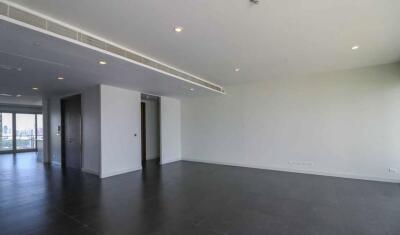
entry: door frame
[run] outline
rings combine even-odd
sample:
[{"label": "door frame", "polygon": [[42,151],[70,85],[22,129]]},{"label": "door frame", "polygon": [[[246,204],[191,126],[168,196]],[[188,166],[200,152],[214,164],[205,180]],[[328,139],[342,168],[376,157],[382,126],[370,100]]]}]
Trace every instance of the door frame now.
[{"label": "door frame", "polygon": [[146,104],[145,102],[141,102],[141,156],[142,166],[143,168],[146,164]]},{"label": "door frame", "polygon": [[77,94],[77,95],[68,96],[63,98],[60,100],[61,126],[61,166],[62,168],[66,168],[66,163],[65,144],[66,144],[65,139],[65,104],[66,100],[76,97],[79,97],[80,103],[80,144],[79,142],[80,148],[80,169],[82,169],[83,165],[83,157],[82,140],[83,142],[82,127],[83,122],[82,119],[82,98],[81,94]]}]

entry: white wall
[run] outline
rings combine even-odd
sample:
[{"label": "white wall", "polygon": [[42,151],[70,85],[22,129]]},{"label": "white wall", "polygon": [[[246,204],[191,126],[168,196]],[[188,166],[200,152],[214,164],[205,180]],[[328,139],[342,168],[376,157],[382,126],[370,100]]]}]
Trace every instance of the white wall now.
[{"label": "white wall", "polygon": [[183,159],[206,162],[309,173],[399,182],[399,174],[389,173],[388,168],[400,169],[400,78],[399,65],[387,65],[363,69],[339,72],[292,79],[274,79],[264,82],[226,87],[227,96],[218,95],[206,97],[184,99],[182,103],[183,135]]},{"label": "white wall", "polygon": [[98,175],[100,174],[100,165],[101,147],[100,149],[101,141],[100,118],[100,88],[101,87],[97,86],[86,90],[82,92],[81,100],[82,112],[82,170],[86,172]]},{"label": "white wall", "polygon": [[139,92],[104,85],[100,85],[101,107],[101,177],[105,177],[125,173],[136,170],[141,169],[140,124],[140,104],[141,98]]},{"label": "white wall", "polygon": [[160,102],[160,120],[161,128],[160,132],[161,136],[161,163],[163,164],[176,161],[181,160],[181,104],[179,100],[171,98],[165,97],[161,97]]},{"label": "white wall", "polygon": [[146,121],[146,160],[148,160],[155,159],[160,157],[160,139],[159,110],[159,106],[157,101],[155,100],[142,100],[146,105],[145,111]]}]

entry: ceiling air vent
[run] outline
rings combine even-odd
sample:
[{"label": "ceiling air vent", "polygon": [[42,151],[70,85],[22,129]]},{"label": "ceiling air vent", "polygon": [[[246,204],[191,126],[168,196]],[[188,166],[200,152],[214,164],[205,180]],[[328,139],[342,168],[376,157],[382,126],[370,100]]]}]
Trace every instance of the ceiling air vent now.
[{"label": "ceiling air vent", "polygon": [[19,21],[21,21],[30,25],[44,29],[46,29],[46,20],[40,17],[27,12],[10,6],[9,9],[9,17]]},{"label": "ceiling air vent", "polygon": [[59,24],[49,21],[47,21],[47,30],[56,34],[76,40],[78,39],[78,33],[74,30],[68,28]]},{"label": "ceiling air vent", "polygon": [[106,49],[105,42],[104,42],[100,40],[85,34],[81,33],[80,32],[80,36],[79,40],[84,43],[90,45],[104,50]]},{"label": "ceiling air vent", "polygon": [[10,6],[5,3],[0,2],[0,14],[25,23],[48,31],[61,36],[72,39],[108,52],[125,58],[138,64],[145,65],[151,69],[161,71],[179,79],[208,89],[220,93],[225,93],[223,87],[193,75],[182,71],[150,58],[141,55],[135,52],[105,41],[96,37],[88,35],[82,31],[78,31],[71,27],[65,24],[58,23],[46,18],[46,19],[33,13],[20,9],[14,5]]},{"label": "ceiling air vent", "polygon": [[0,2],[0,15],[6,15],[7,17],[8,10],[8,6],[5,4]]},{"label": "ceiling air vent", "polygon": [[122,49],[112,45],[108,44],[106,44],[106,50],[110,52],[121,56],[126,57],[126,53],[125,50]]},{"label": "ceiling air vent", "polygon": [[141,63],[142,63],[142,58],[141,56],[131,52],[127,51],[127,55],[126,53],[127,58],[136,62]]}]

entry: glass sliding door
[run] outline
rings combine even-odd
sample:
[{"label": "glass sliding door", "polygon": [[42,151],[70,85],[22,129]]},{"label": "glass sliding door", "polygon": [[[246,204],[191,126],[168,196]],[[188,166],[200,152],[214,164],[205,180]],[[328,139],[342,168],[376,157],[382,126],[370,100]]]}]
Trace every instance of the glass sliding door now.
[{"label": "glass sliding door", "polygon": [[38,140],[41,144],[43,140],[43,118],[42,114],[29,113],[25,113],[3,112],[0,111],[0,153],[11,153],[31,151],[37,151],[38,147]]},{"label": "glass sliding door", "polygon": [[16,113],[15,119],[16,123],[15,132],[16,150],[35,150],[36,148],[36,114],[26,114]]},{"label": "glass sliding door", "polygon": [[13,114],[11,113],[1,113],[0,111],[0,152],[9,151],[13,151]]}]

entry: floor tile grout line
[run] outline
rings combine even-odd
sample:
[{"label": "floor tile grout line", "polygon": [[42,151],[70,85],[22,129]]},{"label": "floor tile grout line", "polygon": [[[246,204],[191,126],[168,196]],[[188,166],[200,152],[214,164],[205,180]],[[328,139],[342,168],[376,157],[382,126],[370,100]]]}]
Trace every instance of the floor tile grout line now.
[{"label": "floor tile grout line", "polygon": [[74,217],[75,216],[70,215],[66,212],[58,208],[56,208],[56,212],[57,211],[67,217],[73,221],[77,223],[83,227],[87,228],[93,231],[97,234],[103,234],[99,232],[94,228],[92,227],[87,224],[83,223],[79,220]]}]

